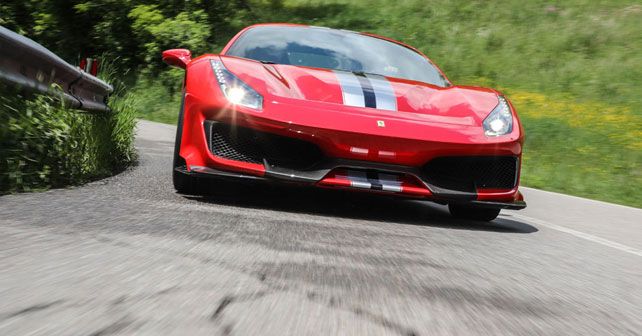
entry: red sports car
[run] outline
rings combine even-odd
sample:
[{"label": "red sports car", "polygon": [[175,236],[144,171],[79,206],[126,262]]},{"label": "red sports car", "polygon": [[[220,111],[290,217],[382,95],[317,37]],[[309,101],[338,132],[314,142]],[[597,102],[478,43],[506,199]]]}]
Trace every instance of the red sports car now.
[{"label": "red sports car", "polygon": [[163,62],[185,69],[184,94],[178,122],[174,160],[173,183],[179,193],[193,193],[200,177],[213,176],[295,183],[327,188],[343,188],[432,201],[449,205],[450,213],[456,217],[487,221],[496,218],[502,208],[523,209],[526,205],[518,189],[524,131],[511,103],[497,90],[453,85],[435,64],[413,47],[387,38],[364,33],[310,26],[286,24],[263,24],[248,27],[236,35],[218,55],[208,54],[192,59],[190,50],[174,49],[163,52]]}]

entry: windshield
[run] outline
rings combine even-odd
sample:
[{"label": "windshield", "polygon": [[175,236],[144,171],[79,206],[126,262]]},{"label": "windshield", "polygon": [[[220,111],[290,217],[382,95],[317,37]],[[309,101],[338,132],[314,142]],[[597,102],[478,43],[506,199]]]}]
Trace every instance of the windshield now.
[{"label": "windshield", "polygon": [[270,63],[283,64],[378,74],[386,76],[419,81],[443,87],[448,86],[447,82],[436,68],[426,58],[414,51],[398,44],[381,39],[352,32],[316,27],[259,26],[246,31],[231,47],[226,54]]}]

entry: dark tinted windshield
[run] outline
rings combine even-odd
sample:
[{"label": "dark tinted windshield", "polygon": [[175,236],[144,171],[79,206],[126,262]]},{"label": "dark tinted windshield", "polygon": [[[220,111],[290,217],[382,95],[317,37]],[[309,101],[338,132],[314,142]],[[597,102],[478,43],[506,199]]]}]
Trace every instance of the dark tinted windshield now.
[{"label": "dark tinted windshield", "polygon": [[317,27],[259,26],[246,31],[228,50],[227,55],[235,56],[279,64],[284,64],[378,74],[386,76],[414,80],[444,87],[448,84],[436,68],[424,57],[410,49],[400,45],[381,39],[350,32]]}]

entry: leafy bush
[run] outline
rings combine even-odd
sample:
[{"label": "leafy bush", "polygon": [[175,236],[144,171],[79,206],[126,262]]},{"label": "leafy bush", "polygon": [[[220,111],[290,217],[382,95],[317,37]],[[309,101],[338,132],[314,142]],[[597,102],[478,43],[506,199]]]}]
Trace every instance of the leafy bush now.
[{"label": "leafy bush", "polygon": [[29,94],[2,84],[0,98],[0,194],[5,193],[38,190],[78,184],[102,177],[108,176],[122,170],[134,161],[133,136],[135,122],[131,96],[118,91],[111,97],[110,106],[113,112],[103,113],[89,113],[71,109],[63,105],[57,97]]}]

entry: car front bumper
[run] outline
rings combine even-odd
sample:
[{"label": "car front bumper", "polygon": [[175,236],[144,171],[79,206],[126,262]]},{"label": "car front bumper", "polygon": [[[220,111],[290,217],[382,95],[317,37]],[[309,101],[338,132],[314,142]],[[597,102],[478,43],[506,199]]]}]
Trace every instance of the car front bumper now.
[{"label": "car front bumper", "polygon": [[[370,116],[343,111],[324,111],[327,117],[321,118],[322,111],[300,106],[294,116],[308,115],[305,120],[285,120],[286,114],[268,109],[258,113],[238,107],[232,110],[206,104],[195,96],[186,95],[184,126],[180,154],[187,164],[179,169],[183,172],[196,175],[234,177],[246,179],[296,183],[328,188],[342,188],[430,200],[441,203],[467,203],[505,208],[523,208],[525,204],[518,190],[522,143],[521,136],[491,139],[479,134],[478,128],[468,125],[424,123],[420,126],[416,120],[402,120],[383,115],[378,117],[384,121],[386,128],[378,128]],[[374,129],[357,124],[366,119],[373,122]],[[411,135],[404,132],[405,128],[417,130]],[[457,177],[448,176],[451,171],[457,171]],[[353,126],[341,124],[340,119]]]}]

